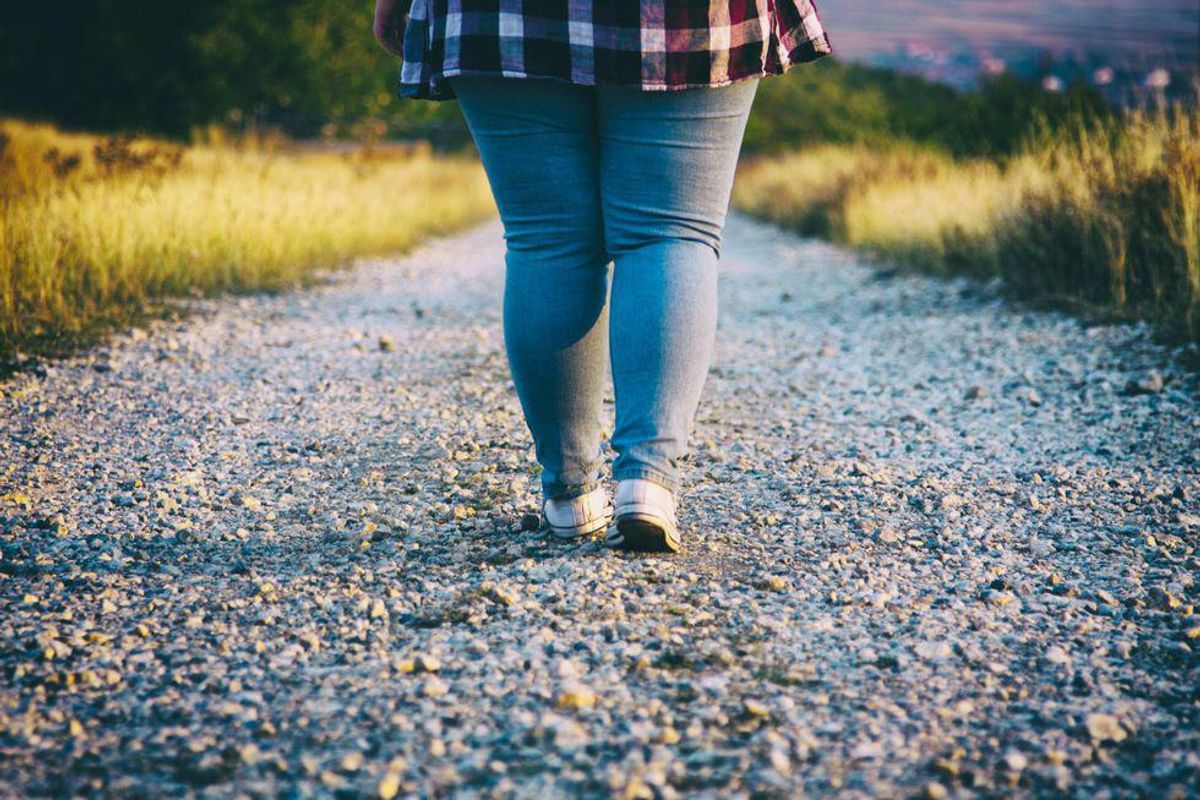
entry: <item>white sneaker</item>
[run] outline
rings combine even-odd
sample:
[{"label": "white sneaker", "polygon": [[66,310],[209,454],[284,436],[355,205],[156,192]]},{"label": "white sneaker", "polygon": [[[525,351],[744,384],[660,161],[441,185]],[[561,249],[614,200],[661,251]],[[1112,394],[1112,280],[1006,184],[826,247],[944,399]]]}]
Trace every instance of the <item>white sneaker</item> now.
[{"label": "white sneaker", "polygon": [[545,500],[542,507],[542,513],[545,524],[558,538],[569,539],[588,535],[603,529],[609,525],[612,518],[613,508],[606,493],[601,486],[586,494],[571,498],[557,498]]},{"label": "white sneaker", "polygon": [[615,505],[615,524],[610,527],[606,539],[606,544],[611,547],[640,552],[674,552],[680,549],[680,539],[675,517],[676,503],[671,491],[658,483],[643,479],[626,479],[618,482]]}]

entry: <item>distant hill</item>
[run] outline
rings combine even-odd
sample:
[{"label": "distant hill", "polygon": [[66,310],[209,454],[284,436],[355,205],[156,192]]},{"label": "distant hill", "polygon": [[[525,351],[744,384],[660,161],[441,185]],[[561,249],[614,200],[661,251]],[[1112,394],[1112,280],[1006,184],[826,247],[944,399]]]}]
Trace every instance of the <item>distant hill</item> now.
[{"label": "distant hill", "polygon": [[1025,58],[1030,51],[1045,50],[1058,54],[1106,55],[1115,67],[1147,70],[1161,67],[1189,71],[1200,68],[1200,0],[1158,0],[1150,4],[1141,0],[1045,0],[1041,2],[1016,2],[1009,0],[872,0],[817,0],[836,48],[844,58],[868,61],[879,54],[907,50],[943,58],[968,50],[1008,60]]}]

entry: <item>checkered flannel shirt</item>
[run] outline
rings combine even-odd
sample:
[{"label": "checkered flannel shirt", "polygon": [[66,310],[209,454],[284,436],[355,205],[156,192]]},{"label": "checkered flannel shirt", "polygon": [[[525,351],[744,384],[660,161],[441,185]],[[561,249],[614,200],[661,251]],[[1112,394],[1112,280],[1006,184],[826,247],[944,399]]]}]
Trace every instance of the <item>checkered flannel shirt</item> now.
[{"label": "checkered flannel shirt", "polygon": [[403,41],[399,94],[404,97],[446,101],[454,96],[445,78],[458,75],[483,75],[554,79],[582,85],[609,84],[656,90],[720,86],[751,77],[781,74],[797,63],[811,61],[832,51],[812,0],[413,0]]}]

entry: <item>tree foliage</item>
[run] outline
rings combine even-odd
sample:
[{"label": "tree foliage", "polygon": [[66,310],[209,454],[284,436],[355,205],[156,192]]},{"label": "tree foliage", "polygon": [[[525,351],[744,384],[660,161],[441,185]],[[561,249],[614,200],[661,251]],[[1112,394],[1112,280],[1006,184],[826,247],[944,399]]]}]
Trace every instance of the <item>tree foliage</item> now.
[{"label": "tree foliage", "polygon": [[213,122],[252,122],[281,127],[299,135],[311,135],[330,123],[346,127],[365,119],[382,120],[398,133],[461,130],[461,120],[454,105],[401,102],[394,96],[398,62],[375,46],[371,32],[373,0],[210,0],[178,3],[159,0],[64,0],[55,4],[11,3],[0,12],[0,112],[43,118],[71,126],[185,135],[193,126]]},{"label": "tree foliage", "polygon": [[1049,131],[1076,129],[1081,120],[1115,119],[1115,113],[1094,90],[1076,83],[1060,94],[1043,91],[1037,84],[1008,75],[989,78],[976,90],[966,92],[891,70],[842,63],[829,59],[794,69],[782,80],[764,81],[760,87],[744,144],[751,151],[770,152],[787,150],[815,142],[854,143],[879,146],[905,140],[930,145],[959,156],[1005,156],[1015,153],[1030,137],[1043,135]]}]

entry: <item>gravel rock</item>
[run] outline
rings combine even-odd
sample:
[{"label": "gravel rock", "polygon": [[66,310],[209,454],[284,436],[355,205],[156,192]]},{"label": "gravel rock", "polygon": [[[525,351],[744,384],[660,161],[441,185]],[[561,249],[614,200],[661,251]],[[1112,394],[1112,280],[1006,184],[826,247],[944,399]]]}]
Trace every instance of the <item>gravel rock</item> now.
[{"label": "gravel rock", "polygon": [[[398,797],[1191,796],[1200,782],[1194,689],[1200,682],[1197,623],[1197,386],[1143,327],[1098,325],[1012,306],[965,283],[898,273],[884,281],[854,255],[731,216],[720,270],[722,320],[679,500],[684,553],[666,558],[611,554],[597,540],[563,543],[540,529],[534,454],[507,371],[500,327],[501,233],[495,222],[395,259],[367,261],[313,291],[196,302],[194,314],[6,382],[0,392],[0,796]],[[1127,396],[1121,387],[1157,372],[1173,379],[1150,396]]]},{"label": "gravel rock", "polygon": [[1127,735],[1125,730],[1112,715],[1101,713],[1092,713],[1086,717],[1086,728],[1091,739],[1098,742],[1110,741],[1117,742],[1123,741]]},{"label": "gravel rock", "polygon": [[1134,379],[1127,382],[1124,390],[1125,394],[1133,396],[1148,394],[1157,394],[1163,391],[1165,387],[1165,381],[1161,373],[1156,370],[1151,370],[1143,377],[1139,379]]}]

